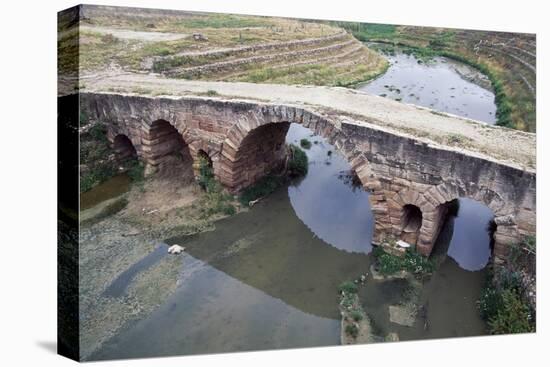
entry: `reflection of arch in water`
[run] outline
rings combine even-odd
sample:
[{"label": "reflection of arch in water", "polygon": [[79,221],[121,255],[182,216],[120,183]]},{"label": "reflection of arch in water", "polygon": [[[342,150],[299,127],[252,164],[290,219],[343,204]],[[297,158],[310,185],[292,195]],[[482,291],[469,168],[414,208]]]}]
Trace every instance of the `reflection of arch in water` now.
[{"label": "reflection of arch in water", "polygon": [[296,215],[290,203],[286,190],[279,190],[262,200],[263,204],[255,206],[253,211],[244,212],[217,222],[215,231],[205,232],[186,242],[186,238],[175,238],[165,241],[169,243],[184,243],[189,254],[205,262],[230,276],[285,302],[289,305],[310,314],[327,318],[336,319],[340,317],[337,306],[338,287],[342,281],[357,278],[369,268],[370,256],[341,250],[327,244],[315,236]]},{"label": "reflection of arch in water", "polygon": [[[371,242],[374,230],[374,219],[370,204],[370,194],[365,190],[345,157],[332,145],[323,138],[315,134],[309,129],[298,124],[292,124],[285,139],[287,144],[298,145],[305,138],[312,142],[310,149],[304,149],[308,157],[309,168],[308,173],[303,179],[293,182],[288,189],[290,200],[297,216],[320,238],[329,244],[346,251],[368,253],[371,249]],[[360,182],[354,184],[354,179]]]},{"label": "reflection of arch in water", "polygon": [[[446,215],[442,229],[434,247],[434,252],[440,255],[445,254],[452,258],[458,263],[461,268],[472,271],[484,268],[489,261],[492,254],[494,243],[493,235],[496,228],[494,220],[494,215],[490,208],[479,202],[468,198],[459,198],[441,205],[446,205]],[[442,234],[444,233],[446,241],[441,241]],[[451,229],[447,228],[451,222]]]}]

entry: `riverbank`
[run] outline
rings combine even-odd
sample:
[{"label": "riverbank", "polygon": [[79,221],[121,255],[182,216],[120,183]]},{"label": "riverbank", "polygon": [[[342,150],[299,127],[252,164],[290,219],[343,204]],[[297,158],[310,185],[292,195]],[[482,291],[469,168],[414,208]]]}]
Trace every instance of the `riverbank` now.
[{"label": "riverbank", "polygon": [[[300,148],[291,145],[288,149],[288,160],[284,172],[268,181],[251,186],[239,197],[228,194],[215,179],[211,167],[204,158],[199,161],[199,174],[196,180],[188,162],[176,159],[164,164],[154,175],[134,181],[123,194],[108,198],[103,195],[95,195],[94,191],[110,185],[109,180],[83,193],[93,198],[99,196],[104,201],[90,203],[88,208],[81,211],[80,254],[81,281],[80,286],[80,308],[82,320],[81,337],[81,350],[83,358],[89,357],[120,330],[132,322],[144,318],[165,301],[176,290],[183,262],[177,256],[167,255],[168,246],[164,243],[165,239],[177,236],[187,238],[215,229],[216,222],[226,217],[243,212],[292,178],[302,176],[307,173],[308,159]],[[182,241],[177,245],[185,245]]]},{"label": "riverbank", "polygon": [[450,29],[423,27],[368,24],[337,22],[336,24],[350,31],[358,39],[365,42],[378,42],[387,44],[390,48],[395,46],[405,48],[422,57],[444,56],[472,66],[484,73],[490,80],[495,93],[498,110],[498,125],[509,127],[532,132],[536,132],[536,39],[534,35],[528,34],[513,34],[513,37],[497,32]]},{"label": "riverbank", "polygon": [[[219,213],[204,219],[202,208],[206,200],[205,194],[196,184],[189,182],[183,185],[172,177],[159,176],[144,180],[140,185],[133,185],[127,193],[83,211],[80,216],[87,219],[82,223],[80,234],[80,275],[81,355],[85,359],[101,346],[106,341],[131,322],[143,318],[166,300],[176,289],[181,266],[181,262],[178,256],[167,255],[167,245],[162,257],[128,281],[127,288],[117,297],[106,296],[105,291],[130,267],[153,254],[164,238],[176,235],[190,235],[214,229],[214,222],[225,216]],[[103,214],[103,208],[109,208],[111,202],[123,202],[116,212]]]}]

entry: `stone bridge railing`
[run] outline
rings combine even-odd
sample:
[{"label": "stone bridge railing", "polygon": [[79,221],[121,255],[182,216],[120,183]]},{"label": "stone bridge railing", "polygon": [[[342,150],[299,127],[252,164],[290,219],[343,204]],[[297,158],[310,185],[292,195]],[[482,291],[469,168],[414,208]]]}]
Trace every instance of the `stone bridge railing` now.
[{"label": "stone bridge railing", "polygon": [[[230,192],[236,192],[251,184],[277,166],[284,157],[284,142],[289,123],[299,123],[326,138],[346,158],[366,189],[371,193],[370,201],[375,220],[374,242],[379,243],[390,235],[416,244],[417,250],[426,255],[430,254],[444,221],[448,204],[457,198],[471,198],[487,205],[495,214],[494,253],[496,261],[504,259],[510,245],[520,241],[523,235],[535,234],[536,212],[536,175],[534,171],[522,169],[506,163],[449,147],[428,143],[419,139],[346,117],[327,115],[308,107],[282,104],[200,97],[153,97],[107,93],[82,93],[81,104],[91,118],[108,124],[108,138],[114,142],[117,136],[124,135],[129,139],[150,173],[155,171],[167,154],[175,150],[187,150],[193,159],[205,154],[211,159],[215,176]],[[411,230],[408,225],[414,219],[420,224]]]}]

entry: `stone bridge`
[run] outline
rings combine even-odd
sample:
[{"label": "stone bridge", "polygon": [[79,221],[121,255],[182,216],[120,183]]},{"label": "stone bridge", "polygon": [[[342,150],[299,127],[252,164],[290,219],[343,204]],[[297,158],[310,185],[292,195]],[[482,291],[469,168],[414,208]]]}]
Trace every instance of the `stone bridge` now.
[{"label": "stone bridge", "polygon": [[[495,215],[494,249],[495,261],[504,260],[510,244],[517,243],[523,236],[535,234],[536,208],[535,137],[531,134],[486,125],[340,88],[306,88],[279,86],[242,86],[239,98],[234,95],[231,83],[180,83],[176,89],[171,83],[171,96],[166,91],[136,90],[113,91],[111,87],[99,83],[81,92],[81,106],[92,119],[106,123],[108,127],[108,137],[117,153],[122,156],[135,154],[144,162],[148,173],[154,173],[171,153],[183,153],[196,163],[200,157],[209,157],[216,177],[230,192],[238,192],[279,166],[285,157],[285,136],[291,123],[299,123],[328,140],[348,161],[370,195],[370,202],[375,220],[374,242],[379,243],[389,236],[402,239],[415,244],[418,251],[425,255],[430,254],[444,221],[449,204],[458,198],[470,198],[485,204]],[[275,97],[266,100],[267,90]],[[125,85],[120,79],[115,85]]]}]

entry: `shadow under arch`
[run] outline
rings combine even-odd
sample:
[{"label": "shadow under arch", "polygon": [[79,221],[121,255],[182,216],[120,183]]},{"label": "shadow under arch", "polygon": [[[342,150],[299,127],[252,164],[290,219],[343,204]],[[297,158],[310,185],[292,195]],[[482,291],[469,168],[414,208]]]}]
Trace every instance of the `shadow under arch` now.
[{"label": "shadow under arch", "polygon": [[127,135],[123,134],[119,134],[114,137],[112,144],[112,147],[115,152],[115,156],[117,160],[121,161],[125,161],[131,159],[137,159],[137,151],[134,145]]},{"label": "shadow under arch", "polygon": [[379,187],[379,183],[372,174],[366,157],[345,134],[343,130],[337,127],[331,122],[321,116],[299,108],[287,107],[283,109],[271,106],[263,106],[260,116],[253,114],[244,116],[230,128],[222,145],[220,166],[224,175],[219,177],[221,183],[232,192],[237,192],[252,184],[259,178],[268,174],[270,169],[276,168],[284,158],[284,143],[285,137],[291,123],[295,123],[309,129],[315,134],[327,140],[345,158],[359,178],[365,189],[370,190]]},{"label": "shadow under arch", "polygon": [[[142,147],[144,158],[146,165],[146,174],[159,173],[162,175],[170,175],[177,174],[192,179],[193,175],[192,166],[192,158],[189,146],[180,133],[172,124],[162,118],[154,121],[144,129],[142,140]],[[173,167],[182,168],[178,171]]]}]

